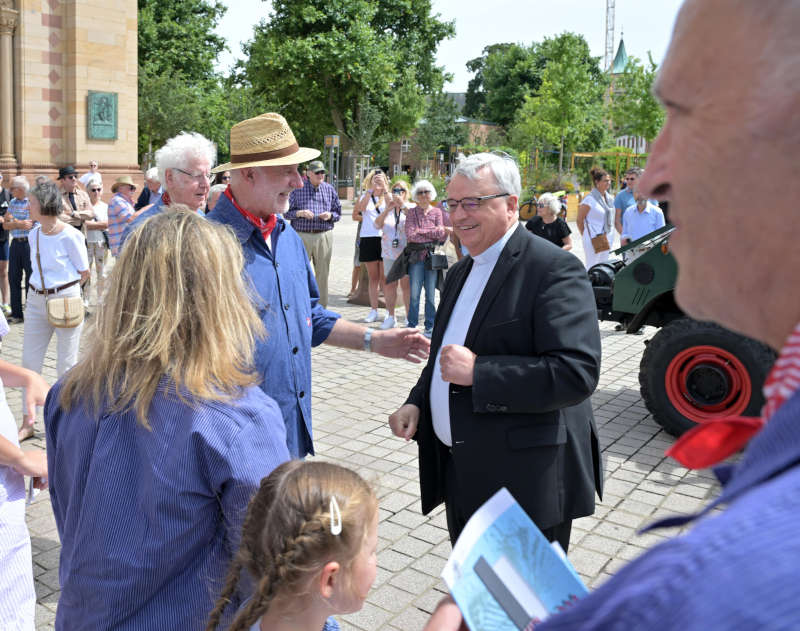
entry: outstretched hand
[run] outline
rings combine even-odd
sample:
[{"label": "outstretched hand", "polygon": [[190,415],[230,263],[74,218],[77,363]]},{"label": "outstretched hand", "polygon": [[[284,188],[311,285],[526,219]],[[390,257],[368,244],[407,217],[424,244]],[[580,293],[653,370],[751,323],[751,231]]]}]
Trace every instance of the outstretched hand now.
[{"label": "outstretched hand", "polygon": [[36,406],[43,406],[45,402],[50,387],[44,379],[39,374],[32,371],[28,371],[26,376],[28,381],[25,385],[26,390],[25,407],[25,418],[36,419]]},{"label": "outstretched hand", "polygon": [[430,340],[414,329],[395,328],[374,333],[372,339],[372,350],[377,353],[386,357],[405,359],[413,363],[419,363],[427,359],[430,347]]}]

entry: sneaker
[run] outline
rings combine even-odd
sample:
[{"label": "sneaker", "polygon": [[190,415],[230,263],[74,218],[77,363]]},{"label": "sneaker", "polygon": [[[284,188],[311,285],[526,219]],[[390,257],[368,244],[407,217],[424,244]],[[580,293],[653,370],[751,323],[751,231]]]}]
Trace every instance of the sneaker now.
[{"label": "sneaker", "polygon": [[9,317],[12,313],[11,308],[9,304],[2,304],[0,307],[5,317]]},{"label": "sneaker", "polygon": [[432,328],[430,329],[425,328],[424,333],[423,333],[425,337],[430,339],[432,335]]},{"label": "sneaker", "polygon": [[378,311],[375,309],[371,309],[369,313],[364,320],[364,322],[369,323],[375,322],[378,318]]},{"label": "sneaker", "polygon": [[23,323],[25,319],[13,316],[11,316],[7,318],[7,323],[12,324]]},{"label": "sneaker", "polygon": [[379,328],[385,330],[395,327],[396,321],[394,317],[388,314]]}]

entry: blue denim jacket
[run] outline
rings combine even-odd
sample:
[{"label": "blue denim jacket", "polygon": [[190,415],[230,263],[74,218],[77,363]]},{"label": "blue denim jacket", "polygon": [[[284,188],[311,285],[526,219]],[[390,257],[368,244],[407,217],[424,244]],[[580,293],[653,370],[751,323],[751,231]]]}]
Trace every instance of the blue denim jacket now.
[{"label": "blue denim jacket", "polygon": [[293,458],[313,454],[311,415],[311,347],[319,345],[326,340],[339,316],[319,305],[319,291],[301,239],[288,223],[279,217],[270,237],[270,247],[266,244],[259,230],[243,217],[226,195],[221,195],[213,211],[207,217],[231,227],[242,245],[245,261],[245,268],[254,290],[254,302],[267,331],[267,338],[258,342],[256,349],[255,366],[264,379],[261,389],[278,403],[286,424],[288,449]]}]

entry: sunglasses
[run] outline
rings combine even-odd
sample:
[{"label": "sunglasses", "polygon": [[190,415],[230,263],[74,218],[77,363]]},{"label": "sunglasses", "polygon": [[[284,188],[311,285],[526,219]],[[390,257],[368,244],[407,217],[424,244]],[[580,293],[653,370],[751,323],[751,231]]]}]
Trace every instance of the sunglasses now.
[{"label": "sunglasses", "polygon": [[433,192],[429,190],[419,190],[415,192],[418,195],[429,195]]},{"label": "sunglasses", "polygon": [[103,190],[100,188],[92,188],[91,187],[90,192],[100,192]]},{"label": "sunglasses", "polygon": [[392,191],[393,194],[399,194],[408,192],[405,189],[401,188],[393,188]]},{"label": "sunglasses", "polygon": [[232,176],[223,176],[219,179],[222,181],[230,181],[231,177]]},{"label": "sunglasses", "polygon": [[68,175],[64,177],[67,179],[72,180],[78,179],[76,175]]}]

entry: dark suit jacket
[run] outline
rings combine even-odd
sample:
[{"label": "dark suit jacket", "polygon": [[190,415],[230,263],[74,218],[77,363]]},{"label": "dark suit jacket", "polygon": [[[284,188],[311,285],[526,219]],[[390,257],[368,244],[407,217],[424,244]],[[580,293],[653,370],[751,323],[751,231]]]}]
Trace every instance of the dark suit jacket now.
[{"label": "dark suit jacket", "polygon": [[[590,399],[599,378],[601,349],[595,301],[585,270],[579,258],[528,232],[520,225],[508,240],[482,294],[467,333],[464,345],[477,354],[472,387],[450,384],[449,393],[453,459],[459,488],[470,492],[465,514],[469,515],[504,485],[542,530],[567,520],[594,513],[594,493],[602,493],[602,465]],[[444,500],[444,466],[447,450],[434,434],[429,403],[431,374],[453,307],[472,266],[472,257],[465,257],[448,272],[435,322],[429,360],[407,402],[417,405],[421,411],[418,433],[422,511],[426,514]]]}]

